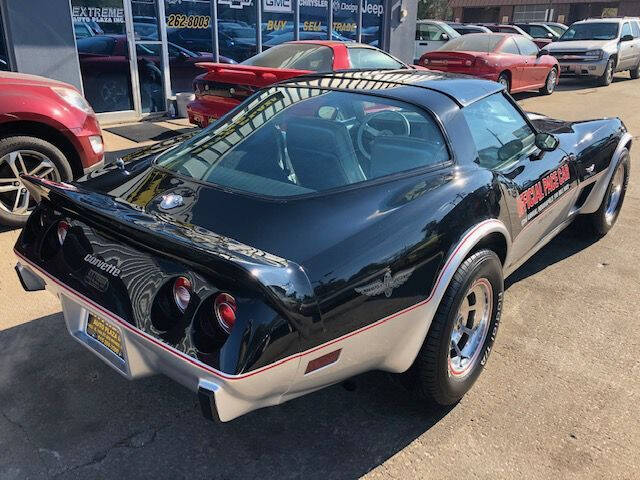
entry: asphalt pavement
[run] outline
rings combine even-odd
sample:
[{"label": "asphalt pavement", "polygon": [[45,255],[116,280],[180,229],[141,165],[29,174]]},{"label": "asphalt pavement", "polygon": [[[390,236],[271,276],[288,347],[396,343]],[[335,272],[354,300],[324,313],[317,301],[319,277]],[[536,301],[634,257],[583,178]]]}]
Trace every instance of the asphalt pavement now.
[{"label": "asphalt pavement", "polygon": [[[279,406],[256,411],[226,424],[209,423],[201,417],[195,395],[161,375],[129,383],[68,336],[57,299],[45,292],[24,293],[15,277],[13,247],[18,231],[0,232],[0,479],[110,479],[325,478],[472,479],[476,478],[565,479],[640,478],[640,238],[640,175],[634,158],[640,158],[640,143],[632,151],[632,175],[623,210],[614,229],[600,241],[586,240],[576,228],[566,230],[508,279],[501,328],[488,366],[470,393],[457,405],[447,410],[418,403],[379,371],[360,375],[349,386],[337,385]],[[558,91],[547,98],[529,94],[516,96],[525,109],[569,120],[619,115],[634,136],[640,135],[640,80],[630,80],[628,74],[619,74],[611,86],[598,89],[582,82],[563,79]],[[106,146],[117,152],[135,146],[109,135]]]}]

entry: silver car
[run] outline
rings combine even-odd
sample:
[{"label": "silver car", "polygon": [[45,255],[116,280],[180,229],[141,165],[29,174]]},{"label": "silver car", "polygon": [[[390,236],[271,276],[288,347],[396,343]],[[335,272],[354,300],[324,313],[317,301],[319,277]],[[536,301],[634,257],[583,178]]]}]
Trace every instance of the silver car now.
[{"label": "silver car", "polygon": [[640,22],[638,18],[605,18],[586,20],[574,23],[558,40],[544,47],[543,51],[557,58],[560,65],[560,74],[594,78],[601,85],[605,86],[611,83],[615,72],[630,71],[631,78],[635,79],[640,77]]},{"label": "silver car", "polygon": [[417,64],[421,56],[426,53],[438,49],[447,42],[452,39],[461,36],[450,25],[442,21],[432,20],[418,20],[416,26],[416,30],[414,56],[414,63]]}]

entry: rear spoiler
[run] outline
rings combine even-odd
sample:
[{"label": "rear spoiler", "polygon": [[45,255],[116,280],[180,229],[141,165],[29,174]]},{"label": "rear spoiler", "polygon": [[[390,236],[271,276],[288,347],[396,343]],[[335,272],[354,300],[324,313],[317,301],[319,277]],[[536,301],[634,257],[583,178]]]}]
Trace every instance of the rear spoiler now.
[{"label": "rear spoiler", "polygon": [[264,67],[245,65],[205,62],[199,62],[195,65],[208,71],[205,77],[208,80],[230,83],[250,85],[258,87],[263,87],[271,85],[274,83],[313,72],[309,70]]},{"label": "rear spoiler", "polygon": [[[214,278],[221,278],[253,289],[257,287],[286,318],[305,336],[316,330],[321,319],[320,312],[312,287],[306,274],[301,266],[293,262],[197,226],[175,222],[168,216],[158,217],[110,196],[88,190],[72,184],[51,181],[28,175],[21,175],[21,179],[32,196],[39,204],[45,201],[57,212],[81,218],[82,222],[92,227],[109,233],[124,242],[155,253],[175,258],[195,269],[204,270]],[[140,242],[139,238],[144,238],[144,243]]]}]

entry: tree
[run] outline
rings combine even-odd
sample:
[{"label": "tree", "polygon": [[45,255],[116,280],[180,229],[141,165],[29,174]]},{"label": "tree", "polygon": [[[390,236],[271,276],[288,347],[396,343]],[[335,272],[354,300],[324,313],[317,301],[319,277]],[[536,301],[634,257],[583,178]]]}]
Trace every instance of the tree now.
[{"label": "tree", "polygon": [[444,20],[449,18],[451,14],[451,10],[449,6],[449,0],[418,0],[418,19],[435,19]]}]

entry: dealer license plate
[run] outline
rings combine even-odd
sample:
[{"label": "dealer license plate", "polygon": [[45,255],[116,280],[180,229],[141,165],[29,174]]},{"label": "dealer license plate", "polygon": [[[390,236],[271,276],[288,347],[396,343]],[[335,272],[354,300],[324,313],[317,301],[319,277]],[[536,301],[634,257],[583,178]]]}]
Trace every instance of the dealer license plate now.
[{"label": "dealer license plate", "polygon": [[119,357],[124,359],[122,341],[121,331],[105,320],[93,314],[89,314],[86,329],[86,333],[111,351]]}]

